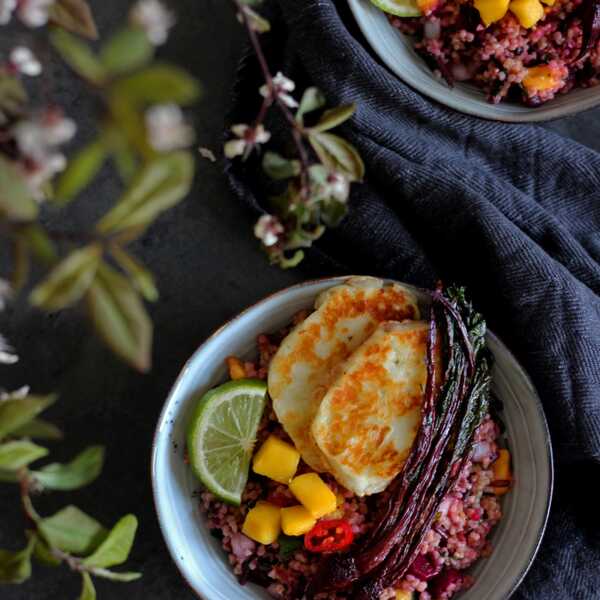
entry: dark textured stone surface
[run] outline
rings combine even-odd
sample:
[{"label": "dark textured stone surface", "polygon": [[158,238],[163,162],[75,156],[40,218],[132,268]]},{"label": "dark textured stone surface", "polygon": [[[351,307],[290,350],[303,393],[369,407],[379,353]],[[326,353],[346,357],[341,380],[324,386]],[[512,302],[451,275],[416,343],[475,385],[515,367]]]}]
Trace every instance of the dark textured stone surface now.
[{"label": "dark textured stone surface", "polygon": [[[185,360],[210,332],[237,312],[265,295],[303,277],[303,272],[285,273],[268,266],[251,236],[251,217],[233,199],[217,166],[201,160],[196,184],[189,200],[160,220],[137,247],[139,256],[156,271],[162,295],[160,303],[150,308],[156,325],[153,373],[140,377],[114,359],[91,334],[81,315],[71,311],[47,317],[18,305],[2,316],[0,330],[14,342],[24,359],[17,367],[0,368],[0,382],[9,389],[29,382],[36,392],[60,391],[61,401],[48,415],[67,430],[67,441],[57,446],[56,458],[65,459],[90,442],[108,445],[108,460],[103,477],[87,489],[67,496],[58,493],[40,501],[40,509],[49,512],[70,501],[109,524],[129,510],[139,515],[141,526],[130,567],[145,572],[141,581],[126,585],[98,583],[99,598],[138,600],[187,600],[194,597],[180,578],[165,549],[154,514],[148,468],[153,428],[165,396]],[[163,54],[186,65],[205,83],[205,94],[196,116],[200,145],[218,148],[242,34],[225,0],[177,0],[180,22]],[[78,597],[79,579],[65,569],[52,570],[36,567],[35,577],[23,586],[0,589],[2,600],[66,600]],[[110,173],[103,174],[93,189],[93,197],[74,206],[67,223],[61,214],[48,217],[61,228],[74,229],[92,221],[113,200],[116,189]],[[80,121],[82,138],[92,135],[87,95],[62,69],[55,69],[55,94]],[[4,485],[0,489],[0,547],[17,548],[22,542],[22,523],[16,490]],[[600,111],[594,111],[548,126],[600,150]],[[102,32],[119,25],[128,3],[122,0],[93,1]],[[8,36],[0,39],[0,50],[6,47]]]}]

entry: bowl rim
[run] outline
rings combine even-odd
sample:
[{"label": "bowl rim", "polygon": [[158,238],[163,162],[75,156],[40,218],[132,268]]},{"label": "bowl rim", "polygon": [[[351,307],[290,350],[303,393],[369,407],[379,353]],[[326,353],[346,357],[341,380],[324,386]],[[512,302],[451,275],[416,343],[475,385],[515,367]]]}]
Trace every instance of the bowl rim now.
[{"label": "bowl rim", "polygon": [[[158,450],[158,440],[161,428],[174,393],[186,375],[190,366],[197,354],[201,352],[205,346],[225,329],[259,306],[279,297],[302,288],[329,282],[334,286],[353,278],[362,278],[366,275],[347,275],[316,278],[299,282],[266,295],[229,319],[213,331],[196,349],[185,362],[169,391],[162,406],[153,437],[150,459],[150,474],[154,509],[162,537],[172,562],[192,592],[201,600],[206,599],[189,579],[176,560],[161,518],[158,498],[160,493],[154,467],[159,459]],[[538,553],[546,531],[553,500],[555,479],[554,454],[549,427],[541,400],[531,379],[509,348],[499,337],[488,329],[487,333],[504,347],[520,374],[531,388],[539,418],[543,428],[548,462],[548,490],[542,523],[537,534],[537,541],[521,571],[515,579],[510,591],[504,600],[508,600],[521,584],[529,571]],[[373,276],[386,282],[398,283],[422,293],[428,294],[429,290],[390,278]]]},{"label": "bowl rim", "polygon": [[[385,14],[382,10],[371,4],[369,0],[347,0],[352,13],[366,41],[386,67],[412,89],[433,100],[458,112],[491,121],[497,121],[509,123],[539,123],[551,121],[585,112],[600,106],[600,91],[595,98],[582,98],[578,104],[567,104],[556,106],[551,101],[537,108],[527,107],[512,103],[519,108],[519,112],[496,112],[496,105],[485,102],[479,102],[472,104],[465,104],[464,100],[447,92],[451,89],[447,86],[427,85],[416,78],[406,74],[401,68],[401,63],[392,60],[383,47],[381,37],[369,27],[365,19],[366,11],[374,10]],[[405,35],[395,30],[398,35]],[[574,90],[570,90],[566,95],[570,94]],[[432,79],[436,76],[431,72]],[[389,29],[394,29],[391,24]]]}]

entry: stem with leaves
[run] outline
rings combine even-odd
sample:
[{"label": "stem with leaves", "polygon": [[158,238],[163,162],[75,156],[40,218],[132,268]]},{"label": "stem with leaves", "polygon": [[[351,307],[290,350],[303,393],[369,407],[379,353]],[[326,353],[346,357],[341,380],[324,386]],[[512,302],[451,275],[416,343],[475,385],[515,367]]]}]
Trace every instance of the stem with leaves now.
[{"label": "stem with leaves", "polygon": [[109,532],[94,519],[74,506],[68,506],[49,517],[40,516],[34,505],[32,497],[50,491],[72,491],[90,484],[100,475],[104,461],[104,449],[99,446],[90,446],[68,463],[51,463],[37,469],[31,466],[49,453],[48,449],[34,442],[33,438],[56,440],[62,435],[58,429],[39,419],[38,415],[52,405],[55,400],[53,396],[14,395],[6,394],[0,401],[0,481],[19,485],[21,504],[26,523],[27,544],[21,551],[0,550],[0,583],[22,583],[32,575],[32,558],[46,565],[58,567],[63,564],[82,576],[82,590],[80,600],[90,600],[96,597],[92,576],[123,582],[132,581],[140,577],[139,573],[114,571],[109,568],[124,563],[129,556],[137,528],[137,518],[126,514]]},{"label": "stem with leaves", "polygon": [[292,140],[296,156],[288,157],[269,151],[264,154],[262,165],[267,175],[278,183],[287,182],[286,188],[270,198],[272,214],[263,215],[254,229],[272,262],[286,268],[297,265],[304,256],[302,249],[308,247],[323,234],[327,226],[335,227],[347,212],[347,203],[352,182],[361,181],[364,175],[364,165],[356,149],[344,139],[328,132],[353,116],[355,105],[347,105],[327,110],[318,117],[313,114],[325,106],[325,98],[317,88],[307,88],[299,104],[291,94],[295,89],[295,83],[280,73],[273,75],[260,42],[260,35],[270,31],[270,23],[252,8],[261,0],[231,0],[240,21],[244,26],[260,68],[264,82],[259,91],[264,98],[257,117],[252,125],[238,124],[231,128],[236,138],[225,143],[225,155],[231,159],[240,156],[245,161],[252,152],[270,140],[271,134],[264,129],[264,122],[270,108],[275,107],[280,114]]},{"label": "stem with leaves", "polygon": [[[56,28],[38,31],[37,47],[53,52],[91,92],[90,104],[96,107],[97,136],[67,160],[59,148],[73,137],[77,125],[48,99],[48,105],[37,110],[29,100],[23,79],[35,71],[45,83],[42,65],[26,47],[15,48],[4,63],[0,55],[0,234],[12,262],[9,274],[13,297],[17,295],[37,271],[30,267],[35,260],[48,272],[44,279],[35,282],[28,300],[37,308],[55,312],[82,303],[97,332],[114,353],[143,373],[151,368],[153,327],[144,303],[158,300],[158,291],[151,271],[131,254],[127,246],[142,235],[165,212],[186,198],[194,178],[195,158],[188,148],[193,142],[193,132],[184,120],[182,109],[195,103],[199,96],[199,83],[182,69],[156,60],[156,45],[164,42],[175,18],[160,2],[137,1],[132,8],[128,24],[94,48],[78,36],[95,39],[99,36],[86,0],[53,0],[46,16]],[[124,190],[103,217],[80,232],[47,227],[40,219],[40,203],[52,212],[66,211],[74,200],[84,201],[85,193],[101,170],[113,165]],[[12,15],[8,15],[27,21],[23,9]],[[7,284],[0,278],[0,290]],[[0,292],[0,308],[4,302]]]}]

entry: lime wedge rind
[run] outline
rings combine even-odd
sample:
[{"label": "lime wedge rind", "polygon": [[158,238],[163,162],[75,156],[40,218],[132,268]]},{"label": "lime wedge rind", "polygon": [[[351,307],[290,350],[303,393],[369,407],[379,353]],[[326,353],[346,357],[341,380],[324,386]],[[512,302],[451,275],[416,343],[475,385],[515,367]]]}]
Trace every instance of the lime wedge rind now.
[{"label": "lime wedge rind", "polygon": [[415,0],[371,0],[372,4],[387,13],[401,17],[416,17],[423,16]]},{"label": "lime wedge rind", "polygon": [[267,385],[262,380],[244,379],[226,383],[206,393],[199,401],[188,430],[188,449],[191,466],[195,474],[208,490],[224,501],[238,506],[247,481],[256,433],[266,404]]}]

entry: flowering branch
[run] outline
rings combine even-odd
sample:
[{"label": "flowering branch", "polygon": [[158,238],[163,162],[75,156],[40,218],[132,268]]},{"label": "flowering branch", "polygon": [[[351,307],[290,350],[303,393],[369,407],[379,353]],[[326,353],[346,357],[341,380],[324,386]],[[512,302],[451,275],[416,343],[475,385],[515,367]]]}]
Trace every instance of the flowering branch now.
[{"label": "flowering branch", "polygon": [[[43,65],[31,51],[22,45],[10,51],[4,63],[0,57],[0,230],[14,260],[10,283],[15,295],[25,286],[32,271],[29,264],[33,259],[49,271],[44,280],[37,282],[28,300],[38,308],[54,312],[84,301],[94,326],[113,351],[140,371],[150,369],[152,326],[143,301],[155,301],[159,295],[151,272],[128,252],[127,245],[140,236],[163,212],[183,200],[192,185],[195,158],[187,149],[194,143],[194,131],[184,118],[182,108],[195,102],[199,95],[199,84],[183,70],[155,60],[155,48],[165,42],[175,22],[174,15],[158,0],[138,0],[130,10],[129,24],[104,42],[97,53],[71,31],[92,39],[98,34],[86,0],[0,0],[0,25],[14,18],[31,27],[40,27],[48,22],[61,26],[42,37],[72,71],[94,92],[99,107],[96,138],[68,159],[60,148],[74,138],[78,125],[50,100],[47,106],[31,107],[22,79],[43,75]],[[122,195],[108,213],[84,232],[51,230],[38,219],[42,203],[52,210],[63,210],[80,197],[110,160],[115,165],[124,187]]]},{"label": "flowering branch", "polygon": [[[277,181],[287,181],[287,187],[283,193],[271,199],[274,214],[267,214],[260,218],[255,228],[255,234],[260,239],[272,262],[285,268],[297,265],[304,256],[302,248],[308,247],[325,232],[325,226],[336,226],[346,213],[351,182],[361,181],[364,175],[364,165],[357,151],[344,139],[328,132],[353,116],[355,109],[354,105],[343,106],[325,111],[317,120],[313,113],[324,107],[325,99],[317,88],[307,88],[299,104],[293,96],[296,84],[281,73],[272,74],[261,45],[259,35],[270,31],[270,23],[249,6],[259,3],[255,0],[231,0],[246,31],[263,76],[264,84],[259,90],[264,99],[253,125],[237,124],[230,129],[236,137],[225,143],[225,155],[231,159],[239,156],[246,160],[251,153],[270,141],[271,135],[263,125],[270,107],[276,107],[287,125],[296,151],[296,158],[286,158],[273,152],[265,152],[263,159],[263,169],[270,178]],[[306,123],[307,117],[313,123],[309,127]]]}]

